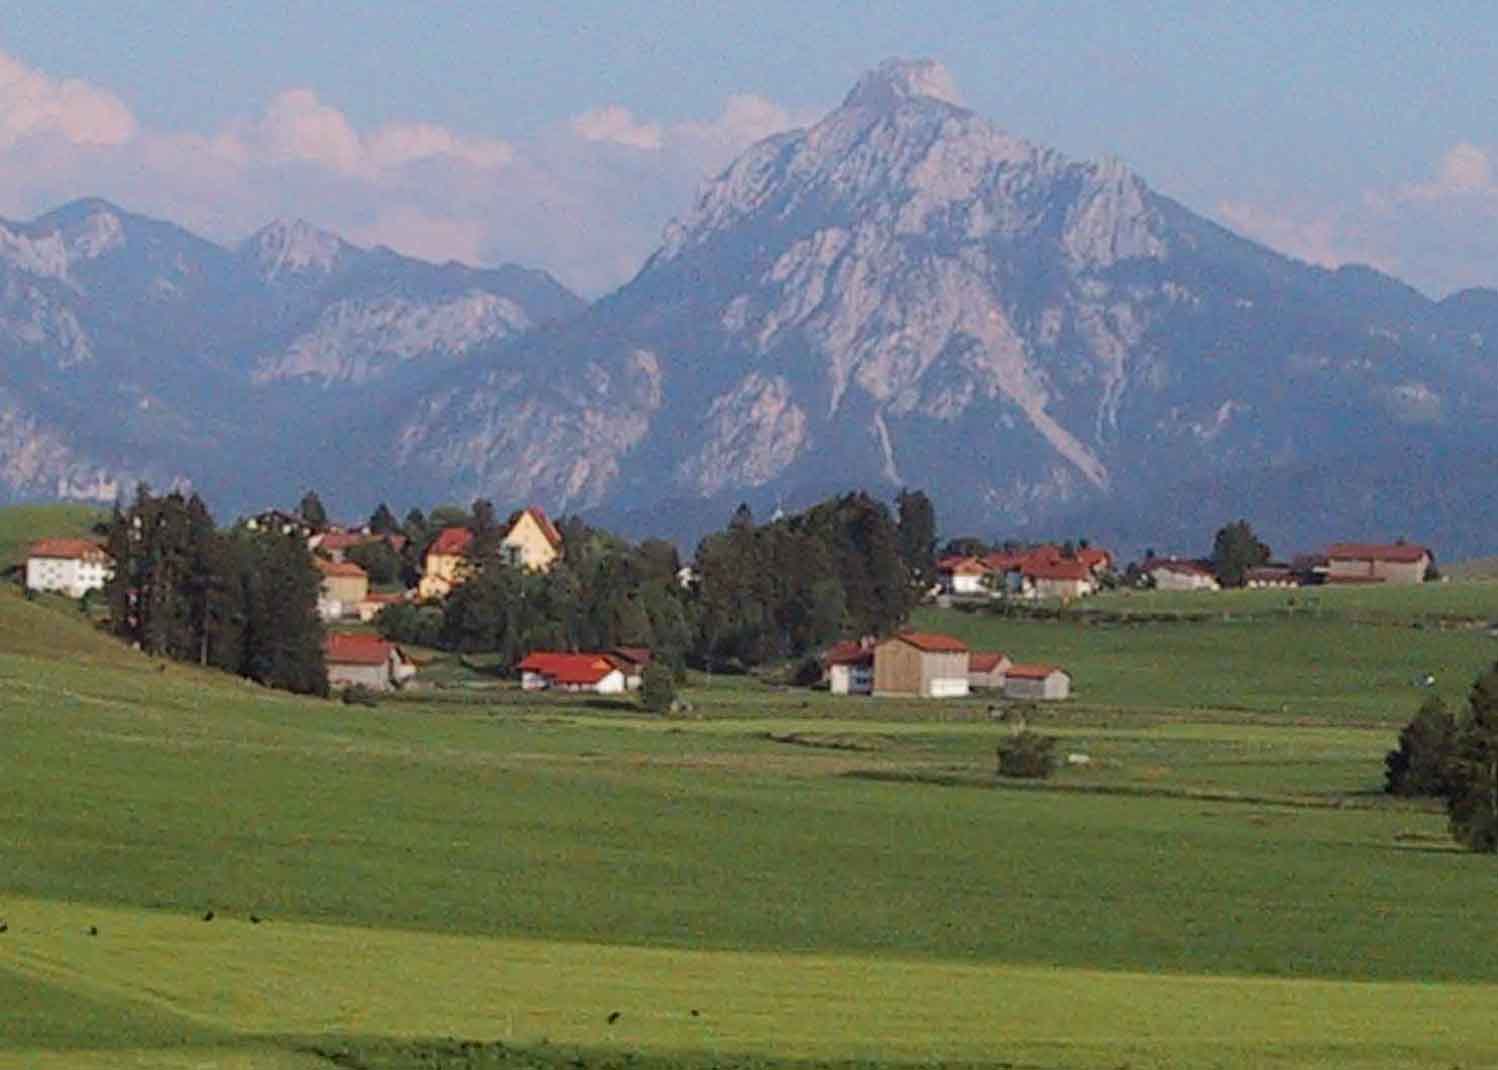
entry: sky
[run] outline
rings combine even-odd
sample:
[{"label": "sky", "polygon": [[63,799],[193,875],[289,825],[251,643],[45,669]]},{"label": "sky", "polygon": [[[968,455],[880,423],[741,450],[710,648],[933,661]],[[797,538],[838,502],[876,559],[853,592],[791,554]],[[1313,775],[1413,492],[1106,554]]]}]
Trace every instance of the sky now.
[{"label": "sky", "polygon": [[277,217],[303,218],[363,245],[383,244],[428,259],[543,267],[589,298],[626,282],[655,248],[666,222],[687,211],[700,184],[760,137],[812,122],[837,104],[860,74],[890,56],[935,58],[949,69],[967,106],[1012,133],[1080,158],[1119,157],[1157,190],[1254,239],[1317,264],[1370,263],[1436,297],[1498,278],[1498,4],[1460,2],[1105,2],[779,2],[565,3],[223,0],[8,0],[0,20],[0,217],[24,221],[79,196],[102,196],[129,210],[174,221],[218,242],[238,241]]}]

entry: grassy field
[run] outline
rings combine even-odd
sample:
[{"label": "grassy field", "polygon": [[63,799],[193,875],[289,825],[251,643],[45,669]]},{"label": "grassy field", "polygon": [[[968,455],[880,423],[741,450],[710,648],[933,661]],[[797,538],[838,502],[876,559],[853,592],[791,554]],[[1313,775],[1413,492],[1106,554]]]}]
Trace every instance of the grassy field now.
[{"label": "grassy field", "polygon": [[90,535],[94,524],[108,515],[97,506],[72,503],[29,506],[17,506],[0,509],[0,572],[24,561],[26,549],[30,544],[43,537],[81,537]]},{"label": "grassy field", "polygon": [[[1337,614],[1256,617],[1245,614],[1205,621],[1103,623],[1080,618],[1032,619],[933,609],[918,611],[916,625],[957,635],[975,649],[1001,650],[1017,661],[1056,662],[1071,671],[1076,704],[1099,707],[1263,714],[1294,721],[1307,719],[1352,725],[1403,725],[1430,690],[1459,705],[1475,677],[1498,659],[1498,641],[1484,628],[1441,628],[1424,626],[1417,616],[1425,607],[1419,603],[1404,617],[1374,623]],[[1467,605],[1498,595],[1498,586],[1452,584]],[[1210,594],[1214,606],[1231,604],[1237,592],[1224,592],[1223,603]],[[1420,686],[1427,674],[1435,677],[1434,688]]]},{"label": "grassy field", "polygon": [[[1347,670],[1286,713],[1271,701],[1195,706],[1191,686],[1171,680],[1241,629],[1270,632],[1232,696],[1285,687],[1273,664],[1361,653],[1383,627],[1328,621],[1329,638],[1266,624],[1088,626],[943,614],[922,621],[988,643],[1002,628],[1020,657],[1067,636],[1086,704],[1044,712],[1041,727],[1092,760],[1038,789],[996,781],[986,700],[934,705],[842,699],[716,676],[687,691],[699,718],[661,721],[614,702],[518,701],[506,690],[461,703],[393,701],[372,710],[282,696],[234,679],[143,658],[90,631],[75,615],[0,593],[0,919],[0,1066],[382,1066],[764,1065],[764,1060],[1060,1067],[1489,1065],[1498,1058],[1488,1025],[1498,980],[1483,904],[1498,891],[1498,867],[1451,848],[1440,812],[1381,797],[1382,757],[1418,692]],[[1388,629],[1419,638],[1461,691],[1492,654],[1484,632]],[[1098,698],[1083,663],[1119,664],[1163,644],[1133,702]],[[1355,690],[1357,708],[1333,700],[1336,685]]]}]

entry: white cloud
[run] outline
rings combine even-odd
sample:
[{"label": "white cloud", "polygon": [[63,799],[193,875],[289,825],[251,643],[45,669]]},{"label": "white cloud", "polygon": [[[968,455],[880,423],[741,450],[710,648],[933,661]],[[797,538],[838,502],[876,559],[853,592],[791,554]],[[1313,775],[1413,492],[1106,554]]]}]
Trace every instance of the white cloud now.
[{"label": "white cloud", "polygon": [[587,141],[612,143],[642,150],[659,150],[662,145],[662,130],[659,124],[638,121],[630,109],[619,105],[610,105],[582,113],[571,120],[570,126],[577,135]]},{"label": "white cloud", "polygon": [[[1498,198],[1498,185],[1494,182],[1492,161],[1489,152],[1471,142],[1460,142],[1446,152],[1439,162],[1436,174],[1432,181],[1405,186],[1394,195],[1395,201],[1439,201],[1454,198]],[[1374,203],[1381,203],[1387,199],[1375,196]]]},{"label": "white cloud", "polygon": [[1217,215],[1230,228],[1278,251],[1321,267],[1335,268],[1348,263],[1366,263],[1386,271],[1394,271],[1396,261],[1369,248],[1345,221],[1330,217],[1307,217],[1293,210],[1275,209],[1245,201],[1220,201],[1217,207]]},{"label": "white cloud", "polygon": [[289,88],[273,97],[259,114],[234,117],[203,134],[141,126],[120,100],[101,88],[55,80],[0,53],[0,215],[15,218],[38,214],[79,196],[102,196],[130,210],[170,220],[220,242],[234,242],[276,217],[303,217],[362,244],[383,244],[423,259],[488,264],[510,261],[549,269],[569,285],[594,295],[623,283],[656,247],[665,223],[687,209],[700,182],[758,138],[816,118],[753,95],[731,96],[716,116],[671,122],[640,116],[618,103],[604,104],[519,142],[417,119],[362,126],[310,88]]},{"label": "white cloud", "polygon": [[46,134],[60,137],[73,144],[87,146],[119,145],[131,139],[136,131],[136,121],[127,106],[116,96],[78,80],[54,80],[0,52],[0,150],[8,149],[25,139]]}]

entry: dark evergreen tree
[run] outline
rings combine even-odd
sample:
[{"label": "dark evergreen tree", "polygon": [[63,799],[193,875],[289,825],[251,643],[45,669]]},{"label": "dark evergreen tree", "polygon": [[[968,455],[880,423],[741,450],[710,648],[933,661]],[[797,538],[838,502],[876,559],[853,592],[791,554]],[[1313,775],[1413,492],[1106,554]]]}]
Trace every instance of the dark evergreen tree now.
[{"label": "dark evergreen tree", "polygon": [[383,538],[357,544],[345,551],[345,559],[364,568],[372,584],[384,586],[399,583],[402,577],[403,563],[402,557]]},{"label": "dark evergreen tree", "polygon": [[1417,796],[1444,797],[1448,794],[1448,768],[1454,755],[1457,725],[1455,719],[1438,696],[1431,696],[1422,705],[1413,718],[1401,731],[1397,747],[1386,755],[1386,791],[1396,796]]},{"label": "dark evergreen tree", "polygon": [[316,491],[309,489],[302,498],[298,507],[298,514],[307,525],[315,530],[322,530],[326,528],[328,523],[328,517],[325,509]]},{"label": "dark evergreen tree", "polygon": [[1221,584],[1226,587],[1239,587],[1243,585],[1246,571],[1269,562],[1271,554],[1270,548],[1256,537],[1248,521],[1240,519],[1221,528],[1215,535],[1211,561],[1214,573]]},{"label": "dark evergreen tree", "polygon": [[1448,819],[1453,837],[1473,851],[1487,853],[1498,851],[1498,664],[1476,680],[1469,696],[1467,712],[1456,729],[1452,759],[1446,766]]},{"label": "dark evergreen tree", "polygon": [[265,685],[299,693],[327,695],[328,687],[322,643],[324,631],[316,610],[321,579],[304,542],[297,537],[266,532],[251,537],[248,558],[250,568],[245,587],[248,610],[246,632],[244,674]]},{"label": "dark evergreen tree", "polygon": [[385,502],[380,502],[368,520],[368,528],[372,533],[381,535],[398,534],[402,531],[400,524]]},{"label": "dark evergreen tree", "polygon": [[934,507],[924,491],[901,490],[897,500],[899,542],[901,556],[912,577],[918,584],[928,585],[935,580],[936,519]]}]

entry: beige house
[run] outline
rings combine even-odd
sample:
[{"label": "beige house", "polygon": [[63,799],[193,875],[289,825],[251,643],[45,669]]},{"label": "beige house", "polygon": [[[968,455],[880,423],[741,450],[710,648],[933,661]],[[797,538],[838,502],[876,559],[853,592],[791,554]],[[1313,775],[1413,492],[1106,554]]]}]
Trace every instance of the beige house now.
[{"label": "beige house", "polygon": [[51,538],[41,540],[29,548],[25,572],[25,585],[29,590],[58,592],[72,598],[81,598],[90,591],[103,588],[113,574],[113,558],[97,543],[88,539]]},{"label": "beige house", "polygon": [[1327,555],[1327,582],[1384,582],[1394,584],[1417,584],[1423,582],[1433,560],[1429,550],[1421,546],[1406,543],[1382,544],[1338,543],[1329,548]]},{"label": "beige house", "polygon": [[973,651],[969,653],[968,670],[969,687],[998,690],[1003,688],[1007,671],[1012,663],[1006,654],[995,652],[983,652]]},{"label": "beige house", "polygon": [[960,595],[977,595],[988,593],[983,581],[989,571],[983,563],[974,557],[961,557],[959,558],[945,558],[938,563],[937,568],[939,581],[943,589],[949,593]]},{"label": "beige house", "polygon": [[314,556],[314,562],[321,575],[318,608],[319,615],[325,620],[336,620],[359,614],[359,606],[368,597],[368,575],[361,567],[351,562],[333,562]]},{"label": "beige house", "polygon": [[1096,582],[1093,569],[1081,560],[1071,560],[1039,561],[1025,565],[1022,571],[1024,589],[1036,598],[1056,598],[1065,601],[1086,596],[1095,590]]},{"label": "beige house", "polygon": [[515,566],[542,572],[548,571],[562,553],[562,536],[541,508],[531,506],[514,514],[500,543],[499,551],[503,559]]},{"label": "beige house", "polygon": [[1144,564],[1144,571],[1153,579],[1155,589],[1169,591],[1219,590],[1220,585],[1213,573],[1197,562],[1177,559],[1151,559]]},{"label": "beige house", "polygon": [[361,686],[377,691],[388,691],[402,683],[416,672],[416,668],[396,645],[376,636],[330,633],[324,638],[324,657],[330,687],[334,689]]},{"label": "beige house", "polygon": [[949,636],[933,633],[905,632],[883,640],[874,646],[873,691],[876,696],[959,697],[969,695],[968,670],[969,651],[961,641]]},{"label": "beige house", "polygon": [[1055,666],[1043,664],[1011,664],[1005,673],[1004,692],[1005,698],[1046,701],[1067,699],[1070,693],[1071,677],[1065,670]]},{"label": "beige house", "polygon": [[443,598],[467,578],[471,565],[468,553],[474,539],[472,531],[463,527],[449,527],[442,530],[428,548],[423,561],[423,574],[417,588],[419,598],[426,600]]}]

